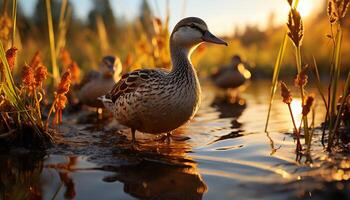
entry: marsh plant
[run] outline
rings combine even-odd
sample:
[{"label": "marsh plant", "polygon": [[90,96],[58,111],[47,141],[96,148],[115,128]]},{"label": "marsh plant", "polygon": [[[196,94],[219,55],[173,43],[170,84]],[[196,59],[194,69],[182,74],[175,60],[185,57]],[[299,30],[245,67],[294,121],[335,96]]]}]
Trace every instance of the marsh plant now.
[{"label": "marsh plant", "polygon": [[[0,111],[1,115],[0,136],[0,143],[4,146],[22,146],[34,149],[44,149],[54,142],[53,138],[55,131],[50,128],[62,122],[62,111],[65,107],[67,103],[67,98],[66,96],[69,91],[71,82],[79,80],[79,68],[75,62],[71,59],[69,53],[66,51],[66,59],[62,61],[65,71],[62,75],[61,79],[54,88],[55,92],[48,92],[46,88],[53,88],[48,85],[48,78],[52,76],[54,80],[59,72],[58,67],[55,71],[55,62],[52,62],[53,66],[51,72],[43,63],[40,52],[36,52],[30,62],[24,64],[19,70],[21,72],[15,83],[14,70],[16,66],[16,57],[18,49],[14,46],[15,42],[16,14],[17,1],[13,1],[12,18],[11,20],[5,11],[1,17],[1,21],[5,21],[4,25],[4,29],[1,29],[0,50],[0,78],[1,82],[0,89]],[[11,44],[11,46],[6,52],[3,44]],[[45,114],[45,107],[50,107],[48,114]],[[53,99],[51,105],[48,105],[51,96]],[[52,54],[51,60],[56,59],[55,54]],[[4,4],[4,10],[6,10],[7,0]],[[52,113],[55,114],[53,119],[50,118]],[[49,11],[47,17],[51,17]],[[8,24],[9,20],[13,24]],[[53,27],[49,25],[49,30]],[[11,31],[12,29],[12,37],[10,37]],[[49,31],[50,35],[54,32]]]},{"label": "marsh plant", "polygon": [[[342,21],[346,14],[350,3],[350,0],[328,0],[327,13],[329,18],[330,30],[331,33],[327,36],[331,40],[333,45],[331,62],[330,63],[330,73],[328,89],[328,93],[326,96],[322,90],[320,77],[318,72],[317,63],[315,57],[311,67],[303,64],[301,53],[302,42],[304,35],[304,28],[301,16],[297,8],[299,0],[289,0],[290,9],[288,17],[287,27],[287,31],[280,48],[276,62],[272,82],[270,104],[265,130],[266,132],[274,95],[277,88],[279,71],[280,71],[288,37],[294,46],[297,72],[294,82],[300,93],[300,97],[302,100],[302,122],[300,123],[303,127],[296,127],[296,125],[290,105],[293,99],[290,91],[285,83],[281,81],[281,94],[284,103],[288,105],[294,129],[294,133],[297,140],[297,146],[296,150],[299,154],[302,150],[300,142],[300,137],[303,132],[305,140],[306,152],[310,151],[314,130],[310,128],[308,121],[308,115],[314,103],[315,98],[313,94],[308,94],[305,87],[308,83],[308,73],[312,73],[315,78],[316,86],[322,99],[327,112],[323,126],[322,142],[330,152],[338,143],[342,134],[346,134],[349,124],[349,104],[350,74],[349,72],[344,86],[340,85],[341,58],[342,40],[343,35],[342,28]],[[342,95],[338,92],[343,87]],[[327,145],[324,144],[327,138]]]}]

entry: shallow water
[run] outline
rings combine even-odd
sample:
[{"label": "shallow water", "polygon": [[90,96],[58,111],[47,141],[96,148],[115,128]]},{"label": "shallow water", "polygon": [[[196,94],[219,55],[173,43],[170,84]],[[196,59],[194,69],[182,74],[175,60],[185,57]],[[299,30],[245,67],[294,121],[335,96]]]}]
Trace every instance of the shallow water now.
[{"label": "shallow water", "polygon": [[[234,104],[216,98],[221,95],[209,86],[203,86],[202,105],[194,120],[174,133],[178,136],[187,136],[189,140],[179,141],[160,141],[152,135],[137,133],[138,146],[136,150],[130,149],[129,142],[130,138],[128,130],[120,126],[113,120],[98,120],[93,116],[87,119],[92,123],[86,124],[86,113],[79,113],[66,117],[65,124],[59,128],[61,135],[56,146],[43,155],[30,154],[20,148],[0,156],[0,199],[311,199],[350,199],[350,185],[347,181],[350,177],[350,167],[349,156],[340,153],[330,156],[324,151],[320,143],[319,131],[315,132],[313,149],[309,157],[295,158],[295,141],[290,133],[292,126],[288,109],[277,96],[273,107],[268,134],[264,133],[270,82],[259,81],[250,84],[240,95],[242,99]],[[315,124],[320,124],[323,118],[322,102],[318,100],[316,108]],[[300,112],[297,102],[293,108],[294,113]]]}]

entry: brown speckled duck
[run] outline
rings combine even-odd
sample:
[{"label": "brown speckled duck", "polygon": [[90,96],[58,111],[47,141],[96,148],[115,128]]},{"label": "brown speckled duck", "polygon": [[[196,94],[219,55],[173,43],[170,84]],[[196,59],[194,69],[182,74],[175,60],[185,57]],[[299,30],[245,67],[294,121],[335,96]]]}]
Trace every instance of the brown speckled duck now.
[{"label": "brown speckled duck", "polygon": [[200,43],[205,42],[227,45],[227,43],[211,34],[208,29],[206,24],[202,19],[194,17],[189,17],[181,20],[175,27],[170,37],[170,46],[172,65],[172,70],[168,71],[157,69],[141,69],[123,75],[121,79],[108,94],[100,98],[106,108],[113,112],[116,119],[122,124],[131,128],[132,138],[133,145],[135,141],[135,131],[153,134],[169,133],[192,119],[198,109],[200,103],[201,89],[196,72],[190,60],[191,54]]},{"label": "brown speckled duck", "polygon": [[103,103],[97,98],[109,92],[120,78],[122,70],[122,66],[119,58],[112,56],[105,56],[102,60],[99,66],[99,71],[91,71],[85,76],[80,84],[80,89],[78,93],[78,97],[81,102],[86,105],[92,107],[98,108],[102,108],[104,107]]}]

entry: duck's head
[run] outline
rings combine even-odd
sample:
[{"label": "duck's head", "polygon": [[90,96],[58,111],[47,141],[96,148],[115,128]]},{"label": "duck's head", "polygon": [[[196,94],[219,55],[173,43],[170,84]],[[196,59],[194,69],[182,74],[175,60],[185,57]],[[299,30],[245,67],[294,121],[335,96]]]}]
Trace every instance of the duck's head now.
[{"label": "duck's head", "polygon": [[224,45],[228,46],[227,45],[227,43],[221,39],[215,36],[210,32],[209,32],[208,28],[206,24],[202,19],[195,17],[187,17],[178,22],[175,27],[171,35],[170,40],[172,46],[175,46],[183,48],[190,49],[194,47],[203,42],[206,42]]},{"label": "duck's head", "polygon": [[121,62],[119,58],[114,56],[106,56],[101,60],[100,67],[100,72],[106,77],[112,77],[115,79],[120,79],[117,77],[119,77],[122,71],[122,66]]}]

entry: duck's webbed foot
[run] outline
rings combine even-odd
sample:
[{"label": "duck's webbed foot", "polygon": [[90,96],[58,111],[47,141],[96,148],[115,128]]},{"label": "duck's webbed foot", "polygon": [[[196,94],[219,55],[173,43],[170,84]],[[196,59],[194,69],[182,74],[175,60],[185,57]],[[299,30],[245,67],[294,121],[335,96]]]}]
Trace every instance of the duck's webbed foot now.
[{"label": "duck's webbed foot", "polygon": [[156,141],[160,141],[164,142],[165,141],[170,142],[171,140],[176,141],[185,141],[190,139],[190,137],[185,136],[173,135],[172,132],[167,132],[169,133],[164,134],[158,138],[157,137]]}]

